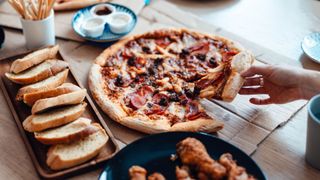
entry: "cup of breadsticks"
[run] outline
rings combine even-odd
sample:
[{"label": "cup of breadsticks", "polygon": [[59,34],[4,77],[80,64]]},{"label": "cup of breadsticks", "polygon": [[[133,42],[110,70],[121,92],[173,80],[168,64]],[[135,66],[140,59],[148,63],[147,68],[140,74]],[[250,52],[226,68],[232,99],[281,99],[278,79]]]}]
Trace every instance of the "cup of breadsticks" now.
[{"label": "cup of breadsticks", "polygon": [[53,7],[55,0],[7,0],[11,5],[17,12],[21,16],[20,20],[21,20],[22,27],[26,42],[26,47],[29,49],[36,49],[47,46],[55,44],[55,39],[54,18],[54,14]]}]

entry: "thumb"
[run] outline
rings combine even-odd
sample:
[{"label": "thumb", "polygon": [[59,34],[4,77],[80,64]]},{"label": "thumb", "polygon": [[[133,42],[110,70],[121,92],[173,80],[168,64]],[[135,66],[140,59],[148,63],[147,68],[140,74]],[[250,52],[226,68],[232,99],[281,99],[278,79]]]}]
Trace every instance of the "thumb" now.
[{"label": "thumb", "polygon": [[248,69],[242,72],[241,71],[241,76],[244,77],[250,77],[255,75],[259,75],[266,76],[270,75],[272,71],[272,66],[268,65],[255,65],[253,66],[252,66]]}]

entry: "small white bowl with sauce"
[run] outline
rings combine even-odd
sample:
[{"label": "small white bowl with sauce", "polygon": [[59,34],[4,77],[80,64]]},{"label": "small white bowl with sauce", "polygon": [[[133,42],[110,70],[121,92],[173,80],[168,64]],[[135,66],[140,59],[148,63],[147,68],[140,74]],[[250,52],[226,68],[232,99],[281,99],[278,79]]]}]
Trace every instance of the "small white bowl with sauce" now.
[{"label": "small white bowl with sauce", "polygon": [[85,35],[91,37],[98,37],[102,35],[104,31],[105,25],[105,20],[103,18],[97,17],[92,17],[87,19],[82,23],[81,28],[82,30]]},{"label": "small white bowl with sauce", "polygon": [[132,21],[132,17],[128,14],[123,12],[116,12],[110,16],[110,18],[107,23],[109,24],[110,29],[112,33],[119,34],[127,33],[130,29],[130,25]]},{"label": "small white bowl with sauce", "polygon": [[115,13],[116,12],[116,8],[112,5],[108,4],[99,4],[94,6],[90,9],[90,13],[91,13],[93,17],[100,17],[104,19],[106,20],[104,21],[108,21],[110,19],[111,15]]}]

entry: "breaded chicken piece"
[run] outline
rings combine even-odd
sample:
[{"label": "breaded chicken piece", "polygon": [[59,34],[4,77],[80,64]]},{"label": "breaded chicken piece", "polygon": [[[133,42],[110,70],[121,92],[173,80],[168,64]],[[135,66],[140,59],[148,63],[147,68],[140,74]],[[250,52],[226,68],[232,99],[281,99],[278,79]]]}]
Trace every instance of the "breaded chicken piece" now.
[{"label": "breaded chicken piece", "polygon": [[176,180],[193,180],[195,179],[191,178],[190,171],[188,167],[186,166],[182,166],[181,168],[177,166],[176,167]]},{"label": "breaded chicken piece", "polygon": [[226,168],[217,162],[212,159],[207,152],[207,151],[204,145],[198,140],[194,138],[186,138],[177,144],[177,153],[179,156],[183,164],[189,166],[194,167],[195,169],[198,173],[198,178],[201,179],[222,179],[226,174]]},{"label": "breaded chicken piece", "polygon": [[130,180],[146,180],[146,177],[147,173],[146,169],[143,168],[139,166],[132,166],[129,170],[129,172]]},{"label": "breaded chicken piece", "polygon": [[160,173],[156,173],[158,172],[154,173],[149,176],[148,175],[148,180],[165,180],[165,177]]},{"label": "breaded chicken piece", "polygon": [[225,168],[226,166],[227,172],[228,180],[253,180],[256,179],[252,176],[247,174],[246,169],[242,167],[237,165],[235,161],[234,161],[232,156],[230,153],[226,153],[222,155],[221,154],[219,161]]}]

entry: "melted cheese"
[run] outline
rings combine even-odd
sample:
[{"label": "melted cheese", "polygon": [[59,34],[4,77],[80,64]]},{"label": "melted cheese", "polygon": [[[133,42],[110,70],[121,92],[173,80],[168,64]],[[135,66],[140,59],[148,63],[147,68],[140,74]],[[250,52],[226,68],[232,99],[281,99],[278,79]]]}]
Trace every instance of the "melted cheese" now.
[{"label": "melted cheese", "polygon": [[169,113],[177,116],[181,119],[183,119],[185,115],[186,111],[185,113],[185,108],[182,106],[176,103],[171,103],[167,110]]}]

